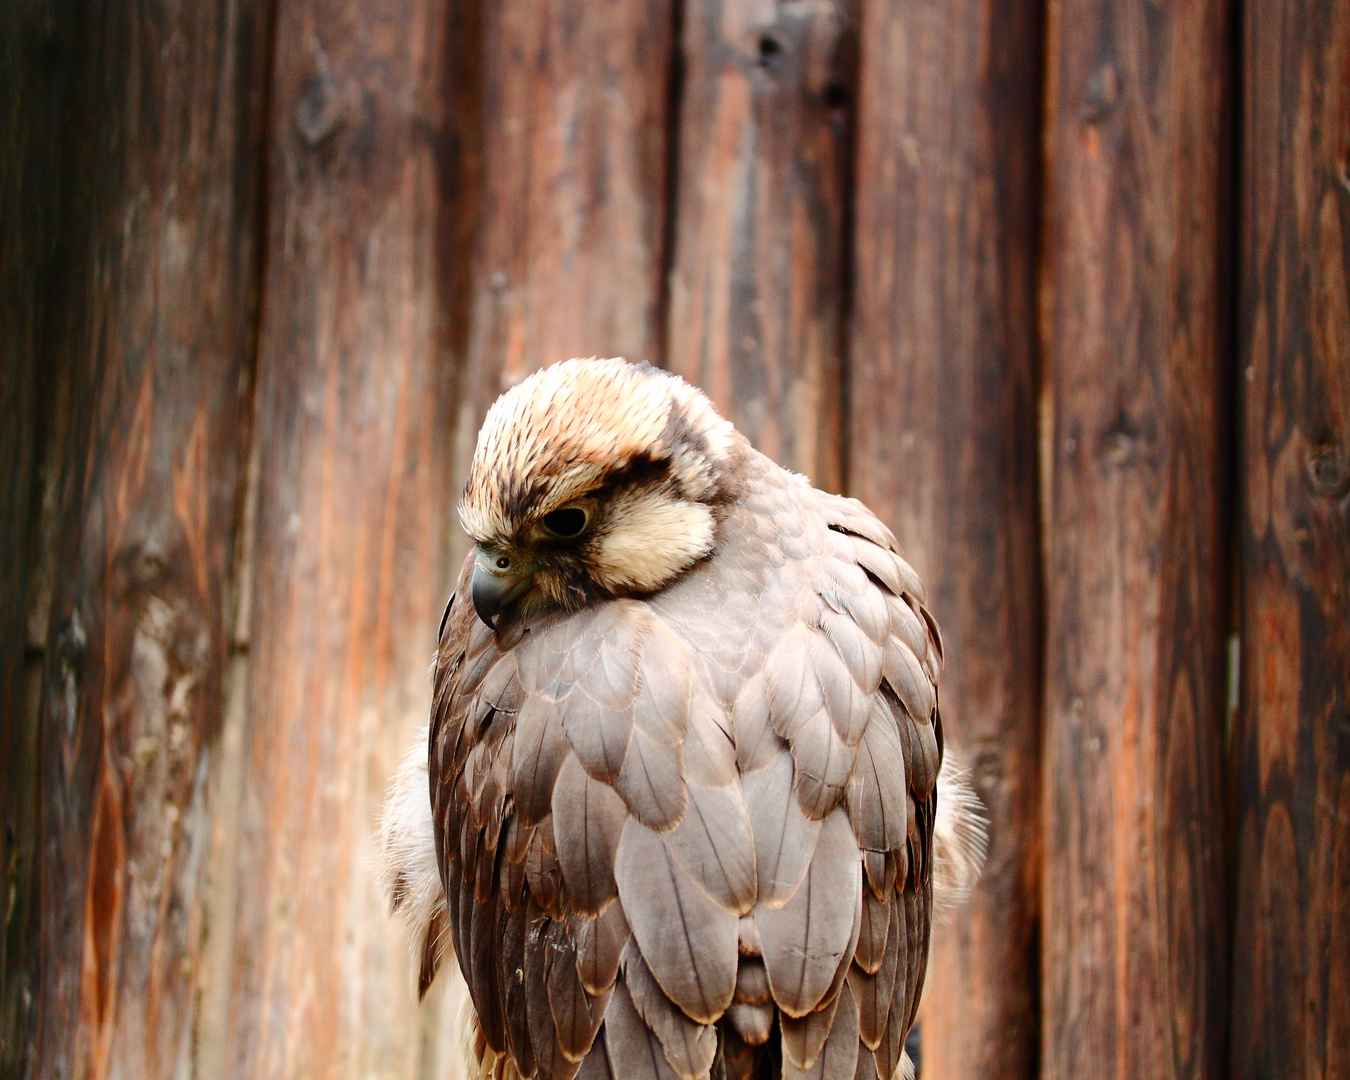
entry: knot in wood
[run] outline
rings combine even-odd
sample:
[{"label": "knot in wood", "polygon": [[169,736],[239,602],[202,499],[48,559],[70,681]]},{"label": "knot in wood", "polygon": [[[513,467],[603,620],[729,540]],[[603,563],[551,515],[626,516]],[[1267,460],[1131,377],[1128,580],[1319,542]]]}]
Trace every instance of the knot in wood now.
[{"label": "knot in wood", "polygon": [[1350,456],[1342,445],[1330,443],[1325,443],[1315,447],[1309,457],[1307,464],[1307,471],[1312,489],[1319,496],[1331,499],[1337,498],[1350,490]]},{"label": "knot in wood", "polygon": [[1136,439],[1126,430],[1117,429],[1104,434],[1099,449],[1100,460],[1109,467],[1122,468],[1131,465],[1136,457]]},{"label": "knot in wood", "polygon": [[87,635],[77,608],[73,610],[58,634],[56,645],[58,658],[64,664],[76,662],[83,657],[87,647]]},{"label": "knot in wood", "polygon": [[851,95],[848,88],[842,81],[832,80],[823,87],[821,94],[822,103],[827,109],[834,110],[844,109],[849,103]]},{"label": "knot in wood", "polygon": [[1117,73],[1113,63],[1107,62],[1098,68],[1087,80],[1081,114],[1084,120],[1089,123],[1098,123],[1114,110],[1118,100],[1120,87]]},{"label": "knot in wood", "polygon": [[319,72],[311,79],[296,105],[296,125],[305,143],[311,148],[316,148],[334,135],[343,124],[342,110],[333,78],[326,72]]},{"label": "knot in wood", "polygon": [[758,39],[758,64],[762,67],[770,69],[775,67],[784,53],[784,47],[782,41],[773,32],[763,32]]}]

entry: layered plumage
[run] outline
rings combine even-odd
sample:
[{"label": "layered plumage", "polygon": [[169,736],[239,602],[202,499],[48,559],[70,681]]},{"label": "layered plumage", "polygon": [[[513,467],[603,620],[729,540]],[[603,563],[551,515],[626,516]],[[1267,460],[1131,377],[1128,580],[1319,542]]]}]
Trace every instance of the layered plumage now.
[{"label": "layered plumage", "polygon": [[445,613],[435,665],[428,774],[430,820],[444,907],[426,899],[436,892],[416,819],[417,759],[409,765],[385,834],[394,906],[417,910],[422,988],[431,980],[447,937],[467,981],[479,1028],[475,1059],[484,1074],[530,1078],[894,1077],[922,988],[933,908],[934,832],[944,745],[936,692],[942,644],[919,581],[886,529],[861,503],[821,493],[752,449],[695,389],[649,367],[594,360],[566,362],[531,377],[497,402],[483,427],[460,514],[475,544]]}]

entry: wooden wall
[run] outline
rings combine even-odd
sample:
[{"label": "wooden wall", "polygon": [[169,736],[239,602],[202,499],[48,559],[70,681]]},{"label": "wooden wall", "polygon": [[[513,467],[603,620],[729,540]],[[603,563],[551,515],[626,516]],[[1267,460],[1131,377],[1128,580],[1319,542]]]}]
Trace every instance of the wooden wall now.
[{"label": "wooden wall", "polygon": [[369,870],[372,827],[385,781],[427,711],[431,636],[464,541],[452,514],[479,421],[495,394],[538,366],[574,354],[622,354],[663,364],[702,385],[758,445],[823,486],[861,496],[888,520],[929,585],[948,642],[943,715],[993,819],[989,868],[969,905],[938,930],[921,1025],[925,1079],[1350,1078],[1350,73],[1350,0],[397,0],[11,1],[0,8],[0,902],[0,1077],[455,1077],[453,1000],[415,1007],[407,959]]}]

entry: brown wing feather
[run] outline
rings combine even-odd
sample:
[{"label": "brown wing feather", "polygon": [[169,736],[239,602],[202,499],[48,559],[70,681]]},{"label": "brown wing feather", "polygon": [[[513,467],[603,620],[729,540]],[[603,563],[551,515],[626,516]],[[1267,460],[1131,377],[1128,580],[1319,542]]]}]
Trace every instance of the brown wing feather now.
[{"label": "brown wing feather", "polygon": [[734,989],[737,961],[737,917],[711,899],[675,859],[661,836],[631,818],[625,827],[617,858],[616,877],[624,910],[647,965],[666,994],[691,1018],[704,1024],[716,1021],[730,1003]]},{"label": "brown wing feather", "polygon": [[796,892],[813,857],[821,826],[820,821],[806,818],[793,793],[794,769],[792,759],[779,742],[779,751],[769,765],[760,771],[744,777],[743,783],[751,819],[755,845],[759,903],[770,907],[781,906]]},{"label": "brown wing feather", "polygon": [[608,988],[595,995],[590,994],[582,983],[577,972],[575,943],[567,923],[553,921],[546,931],[545,969],[549,1002],[561,1052],[570,1062],[580,1062],[591,1048],[605,1014],[612,988]]},{"label": "brown wing feather", "polygon": [[613,1075],[624,1080],[680,1080],[669,1063],[656,1035],[644,1021],[634,1005],[626,984],[622,980],[617,983],[606,1014],[605,1027],[605,1050]]},{"label": "brown wing feather", "polygon": [[849,962],[861,917],[861,860],[846,816],[841,809],[824,820],[810,866],[799,888],[782,908],[760,907],[755,917],[763,944],[764,960],[773,997],[782,1011],[796,1018],[816,1009],[833,983],[841,964]]},{"label": "brown wing feather", "polygon": [[621,902],[616,899],[609,904],[594,919],[578,917],[573,925],[576,938],[576,960],[578,975],[583,985],[591,994],[598,994],[612,986],[618,971],[622,953],[631,933]]},{"label": "brown wing feather", "polygon": [[556,847],[566,889],[573,908],[580,914],[594,916],[615,896],[614,863],[620,837],[628,815],[623,802],[613,788],[590,777],[574,756],[569,756],[562,767],[554,787],[551,816]]},{"label": "brown wing feather", "polygon": [[544,615],[493,634],[458,600],[449,604],[437,653],[430,765],[436,842],[449,903],[446,922],[488,1044],[509,1054],[521,1076],[606,1078],[708,1076],[718,1020],[728,1075],[749,1074],[778,1008],[783,1076],[889,1075],[896,1065],[921,992],[930,929],[932,820],[942,741],[935,686],[942,646],[916,574],[896,553],[894,537],[860,504],[816,493],[756,456],[745,500],[725,509],[717,555],[650,599],[613,601],[569,615]]},{"label": "brown wing feather", "polygon": [[858,1012],[850,990],[846,986],[839,996],[826,1037],[809,1066],[802,1068],[787,1047],[788,1025],[784,1025],[784,1049],[782,1075],[783,1080],[830,1080],[854,1076],[858,1059],[863,1056],[858,1034]]},{"label": "brown wing feather", "polygon": [[705,788],[692,784],[688,787],[689,803],[681,823],[666,836],[669,851],[701,889],[722,907],[738,915],[748,911],[755,901],[757,892],[755,850],[749,813],[740,783],[734,781],[721,788]]},{"label": "brown wing feather", "polygon": [[646,1025],[656,1035],[668,1062],[678,1075],[685,1078],[707,1076],[712,1065],[717,1049],[716,1029],[711,1025],[698,1024],[691,1020],[664,994],[643,959],[640,951],[631,940],[624,956],[624,981],[636,1010]]}]

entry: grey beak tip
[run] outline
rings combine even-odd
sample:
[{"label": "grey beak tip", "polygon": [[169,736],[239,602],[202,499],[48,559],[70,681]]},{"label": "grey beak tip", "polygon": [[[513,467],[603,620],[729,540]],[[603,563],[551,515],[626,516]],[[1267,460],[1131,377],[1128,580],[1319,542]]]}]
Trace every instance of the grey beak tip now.
[{"label": "grey beak tip", "polygon": [[503,590],[502,582],[485,573],[475,572],[472,579],[471,590],[471,597],[474,608],[480,620],[492,629],[496,629],[496,621],[501,611]]}]

